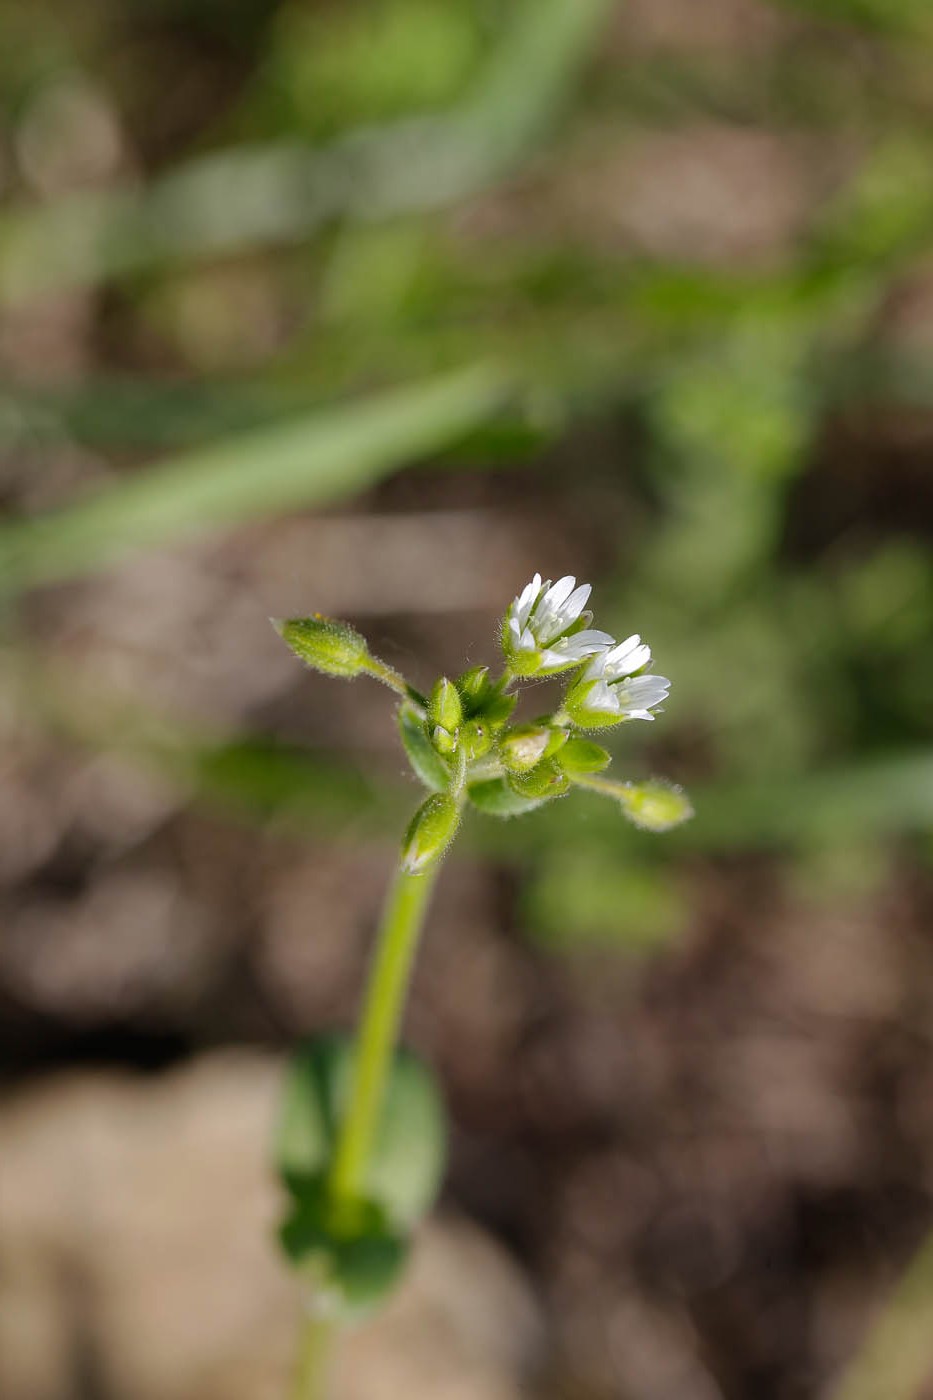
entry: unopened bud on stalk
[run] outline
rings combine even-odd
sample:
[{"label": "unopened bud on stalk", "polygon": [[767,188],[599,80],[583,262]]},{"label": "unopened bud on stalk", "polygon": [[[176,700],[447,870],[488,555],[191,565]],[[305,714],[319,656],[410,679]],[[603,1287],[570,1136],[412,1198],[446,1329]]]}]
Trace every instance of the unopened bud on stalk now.
[{"label": "unopened bud on stalk", "polygon": [[662,832],[672,829],[689,819],[693,814],[693,808],[688,798],[680,787],[659,779],[653,779],[641,784],[627,784],[620,801],[624,813],[634,825],[652,832]]},{"label": "unopened bud on stalk", "polygon": [[290,649],[305,663],[326,674],[346,678],[356,676],[366,669],[370,656],[366,639],[347,623],[316,615],[312,617],[284,620],[272,619],[273,625]]},{"label": "unopened bud on stalk", "polygon": [[456,802],[446,794],[435,794],[427,799],[416,812],[407,830],[402,847],[402,869],[410,874],[421,874],[440,859],[456,832],[460,821],[460,814]]}]

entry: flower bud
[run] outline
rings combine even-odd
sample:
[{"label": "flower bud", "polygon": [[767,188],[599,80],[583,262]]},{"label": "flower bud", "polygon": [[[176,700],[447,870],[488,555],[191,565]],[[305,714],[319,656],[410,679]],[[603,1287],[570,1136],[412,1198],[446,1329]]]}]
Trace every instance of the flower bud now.
[{"label": "flower bud", "polygon": [[489,679],[489,667],[479,665],[463,673],[456,682],[456,687],[462,701],[463,714],[468,718],[481,717],[493,724],[505,723],[517,704],[517,697],[505,693]]},{"label": "flower bud", "polygon": [[642,784],[627,784],[624,795],[620,799],[623,812],[635,826],[653,832],[665,832],[688,820],[693,814],[693,808],[687,796],[680,787],[659,779],[654,779]]},{"label": "flower bud", "polygon": [[525,798],[548,798],[561,795],[567,791],[570,785],[570,781],[553,760],[545,759],[528,772],[508,774],[508,782],[513,791]]},{"label": "flower bud", "polygon": [[365,638],[352,627],[343,622],[316,615],[312,617],[284,620],[273,619],[273,625],[287,645],[302,661],[326,674],[342,677],[353,677],[365,669],[370,656]]},{"label": "flower bud", "polygon": [[460,741],[468,760],[474,760],[487,754],[492,746],[492,737],[489,724],[479,719],[471,719],[464,724],[460,731]]},{"label": "flower bud", "polygon": [[432,735],[432,743],[437,752],[446,756],[453,753],[457,746],[457,736],[439,724],[434,727]]},{"label": "flower bud", "polygon": [[516,726],[506,731],[500,742],[500,750],[503,763],[507,770],[513,773],[528,772],[543,759],[550,759],[567,743],[569,736],[567,731],[546,719],[536,723]]},{"label": "flower bud", "polygon": [[420,874],[440,859],[456,832],[460,821],[459,809],[453,799],[445,794],[435,794],[427,799],[416,812],[407,830],[402,847],[402,869],[410,874]]},{"label": "flower bud", "polygon": [[500,740],[500,750],[503,764],[511,773],[526,773],[533,768],[544,758],[551,736],[549,726],[526,724],[508,729]]},{"label": "flower bud", "polygon": [[446,678],[441,678],[434,684],[428,704],[429,714],[435,725],[441,727],[453,735],[462,721],[463,713],[459,692],[453,682]]}]

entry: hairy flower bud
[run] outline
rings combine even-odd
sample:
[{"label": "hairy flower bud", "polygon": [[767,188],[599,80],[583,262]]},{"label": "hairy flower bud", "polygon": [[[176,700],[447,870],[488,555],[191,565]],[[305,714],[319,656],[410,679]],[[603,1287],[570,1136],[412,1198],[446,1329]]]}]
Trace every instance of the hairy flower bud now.
[{"label": "hairy flower bud", "polygon": [[507,770],[514,773],[523,773],[532,769],[544,758],[550,739],[550,728],[544,725],[527,724],[514,727],[506,731],[500,741],[500,750],[502,761]]},{"label": "hairy flower bud", "polygon": [[680,787],[659,779],[653,779],[641,784],[627,784],[624,793],[620,799],[623,812],[635,826],[653,832],[662,832],[672,829],[692,817],[693,809],[689,799]]},{"label": "hairy flower bud", "polygon": [[369,659],[369,651],[365,638],[347,623],[316,615],[312,617],[285,620],[273,619],[273,625],[287,645],[303,662],[331,676],[354,677],[364,670]]},{"label": "hairy flower bud", "polygon": [[410,874],[420,874],[440,859],[456,832],[460,821],[460,814],[456,802],[447,794],[435,794],[427,799],[414,815],[404,838],[402,849],[402,869]]},{"label": "hairy flower bud", "polygon": [[547,798],[561,795],[567,791],[570,785],[570,780],[551,759],[544,759],[528,772],[522,773],[513,773],[508,776],[508,782],[513,791],[526,798]]},{"label": "hairy flower bud", "polygon": [[463,710],[459,693],[453,682],[446,678],[442,678],[437,681],[432,689],[428,705],[429,714],[434,723],[452,734],[456,732],[462,720]]},{"label": "hairy flower bud", "polygon": [[473,719],[466,722],[460,730],[460,741],[468,760],[474,760],[487,754],[492,746],[492,736],[489,724],[480,719]]}]

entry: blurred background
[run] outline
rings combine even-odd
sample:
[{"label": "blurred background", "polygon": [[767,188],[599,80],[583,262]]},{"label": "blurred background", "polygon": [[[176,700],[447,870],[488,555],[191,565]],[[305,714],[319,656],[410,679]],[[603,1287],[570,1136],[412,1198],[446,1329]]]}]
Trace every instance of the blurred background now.
[{"label": "blurred background", "polygon": [[266,620],[318,610],[351,619],[416,684],[495,658],[498,616],[535,570],[594,582],[598,626],[646,635],[674,691],[659,724],[626,727],[613,742],[619,776],[667,775],[689,787],[697,818],[669,838],[643,836],[585,793],[501,826],[472,818],[440,883],[408,1018],[407,1038],[436,1068],[451,1107],[452,1149],[444,1195],[401,1295],[348,1348],[337,1379],[344,1400],[559,1400],[913,1400],[933,1394],[933,1209],[933,13],[923,0],[45,0],[1,0],[0,52],[0,1395],[18,1400],[279,1400],[290,1368],[297,1300],[270,1243],[279,1203],[265,1157],[284,1052],[310,1032],[349,1022],[397,840],[417,796],[396,740],[388,693],[303,672]]}]

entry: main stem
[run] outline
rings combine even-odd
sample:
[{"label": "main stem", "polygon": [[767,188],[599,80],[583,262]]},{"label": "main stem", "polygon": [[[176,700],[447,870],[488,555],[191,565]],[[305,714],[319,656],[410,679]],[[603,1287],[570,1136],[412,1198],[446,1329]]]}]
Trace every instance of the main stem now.
[{"label": "main stem", "polygon": [[412,966],[427,905],[440,863],[436,863],[420,874],[397,873],[387,901],[365,995],[353,1061],[350,1098],[340,1126],[329,1178],[329,1190],[334,1199],[348,1199],[358,1195],[363,1187],[404,1006]]},{"label": "main stem", "polygon": [[[441,861],[417,876],[398,869],[386,903],[364,998],[353,1061],[349,1101],[340,1125],[328,1183],[330,1194],[334,1200],[349,1200],[361,1194],[377,1129],[415,955],[428,903]],[[326,1400],[327,1374],[335,1323],[311,1310],[304,1322],[291,1400]]]}]

